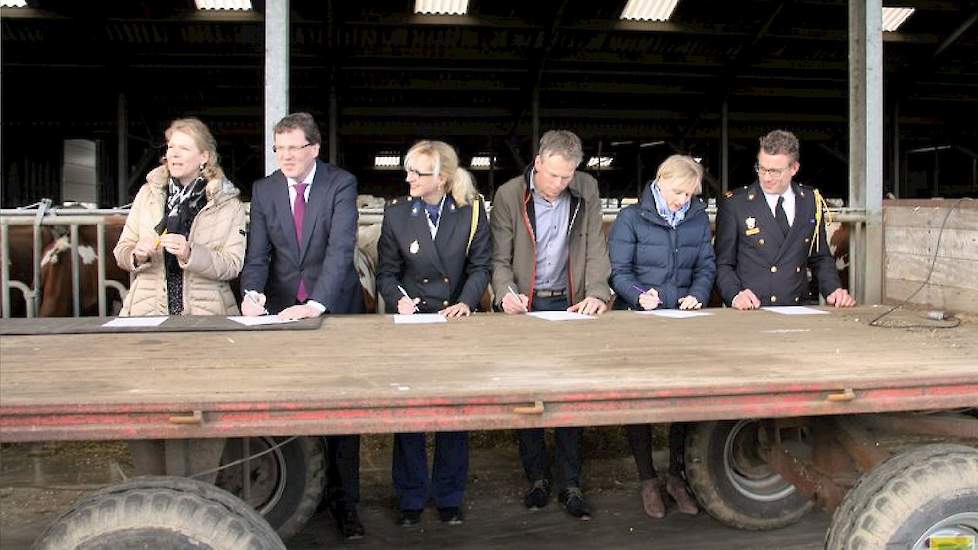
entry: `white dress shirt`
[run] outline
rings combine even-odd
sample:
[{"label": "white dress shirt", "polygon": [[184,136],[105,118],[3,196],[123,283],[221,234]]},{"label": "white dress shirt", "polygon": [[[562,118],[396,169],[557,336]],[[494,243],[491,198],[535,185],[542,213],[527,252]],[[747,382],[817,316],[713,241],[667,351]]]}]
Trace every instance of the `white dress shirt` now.
[{"label": "white dress shirt", "polygon": [[793,225],[795,214],[795,195],[791,186],[789,185],[786,191],[781,195],[764,192],[765,197],[772,213],[776,218],[776,209],[778,198],[784,197],[783,206],[788,222],[789,226]]},{"label": "white dress shirt", "polygon": [[304,190],[304,198],[307,203],[310,195],[311,186],[316,172],[316,164],[314,163],[308,175],[300,182],[287,177],[288,188],[290,200],[290,209],[294,212],[294,207],[296,195],[296,190],[295,185],[299,183],[307,184]]}]

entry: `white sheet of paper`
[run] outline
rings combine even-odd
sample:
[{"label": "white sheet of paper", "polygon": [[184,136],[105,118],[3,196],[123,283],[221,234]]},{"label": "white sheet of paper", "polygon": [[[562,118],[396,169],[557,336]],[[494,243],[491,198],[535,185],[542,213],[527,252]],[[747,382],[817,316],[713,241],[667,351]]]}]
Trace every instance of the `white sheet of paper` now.
[{"label": "white sheet of paper", "polygon": [[393,315],[395,325],[400,324],[423,324],[446,323],[447,319],[442,314],[424,314],[416,313],[409,315]]},{"label": "white sheet of paper", "polygon": [[634,312],[640,315],[649,315],[670,318],[687,318],[703,316],[709,316],[714,314],[708,312],[692,310],[666,309],[657,310],[641,311]]},{"label": "white sheet of paper", "polygon": [[779,306],[777,307],[763,307],[762,309],[785,315],[813,315],[828,314],[828,312],[826,311],[804,306]]},{"label": "white sheet of paper", "polygon": [[295,322],[295,320],[284,320],[275,315],[263,315],[254,317],[244,316],[228,316],[227,319],[246,326],[255,326],[281,324]]},{"label": "white sheet of paper", "polygon": [[113,328],[151,327],[156,327],[160,325],[169,318],[165,316],[161,316],[157,317],[118,317],[103,324],[102,327]]},{"label": "white sheet of paper", "polygon": [[527,315],[541,319],[551,321],[559,321],[582,320],[593,319],[596,317],[581,314],[576,312],[560,311],[538,311],[529,313]]}]

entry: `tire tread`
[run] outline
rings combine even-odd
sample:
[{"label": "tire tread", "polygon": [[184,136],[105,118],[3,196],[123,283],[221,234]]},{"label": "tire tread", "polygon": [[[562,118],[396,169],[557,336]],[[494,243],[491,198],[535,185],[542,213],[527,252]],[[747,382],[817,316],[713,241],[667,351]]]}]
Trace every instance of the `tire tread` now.
[{"label": "tire tread", "polygon": [[953,444],[933,444],[914,449],[886,460],[860,479],[833,514],[831,526],[827,532],[825,546],[827,550],[842,550],[885,547],[888,539],[915,511],[926,494],[938,494],[961,486],[962,482],[978,487],[978,450],[966,446]]}]

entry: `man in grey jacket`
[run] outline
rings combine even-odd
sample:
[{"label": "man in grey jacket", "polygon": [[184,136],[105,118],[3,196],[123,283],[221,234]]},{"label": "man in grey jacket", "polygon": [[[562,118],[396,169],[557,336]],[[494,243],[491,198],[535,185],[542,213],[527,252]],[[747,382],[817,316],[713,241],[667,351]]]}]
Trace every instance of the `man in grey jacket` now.
[{"label": "man in grey jacket", "polygon": [[[597,183],[590,175],[575,171],[583,157],[580,139],[570,131],[548,131],[540,140],[539,153],[523,175],[506,182],[495,194],[490,224],[493,240],[493,269],[492,284],[497,307],[510,314],[538,311],[566,310],[591,315],[605,312],[611,296],[608,280],[610,269],[605,237],[602,231],[602,215]],[[555,463],[560,490],[559,499],[573,517],[588,521],[590,513],[580,488],[581,459],[580,444],[583,428],[572,427],[555,429],[556,443]],[[531,511],[547,504],[550,494],[549,455],[546,448],[543,429],[518,430],[521,459],[531,486],[523,501]]]}]

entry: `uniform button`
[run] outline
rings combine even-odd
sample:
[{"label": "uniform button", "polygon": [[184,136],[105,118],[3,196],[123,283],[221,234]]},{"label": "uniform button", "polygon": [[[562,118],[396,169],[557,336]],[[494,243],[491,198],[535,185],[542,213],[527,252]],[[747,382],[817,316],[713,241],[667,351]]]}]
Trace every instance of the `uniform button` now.
[{"label": "uniform button", "polygon": [[450,303],[446,300],[444,301],[443,302],[443,306],[447,307],[449,304]]},{"label": "uniform button", "polygon": [[759,245],[764,245],[764,239],[759,239],[758,242]]},{"label": "uniform button", "polygon": [[796,273],[800,273],[801,269],[800,267],[796,267]]},{"label": "uniform button", "polygon": [[772,266],[770,269],[770,270],[772,273],[776,273],[778,270],[777,266]]},{"label": "uniform button", "polygon": [[425,284],[429,283],[429,279],[428,278],[424,278],[422,281],[423,284]]},{"label": "uniform button", "polygon": [[795,297],[794,300],[796,303],[799,302],[800,298],[799,297]]},{"label": "uniform button", "polygon": [[448,282],[449,284],[449,278],[445,277],[443,280],[443,282],[447,284]]},{"label": "uniform button", "polygon": [[777,297],[772,295],[770,300],[772,303],[776,303],[777,301]]},{"label": "uniform button", "polygon": [[808,239],[807,237],[804,241],[805,243],[809,243],[810,241],[809,237]]}]

